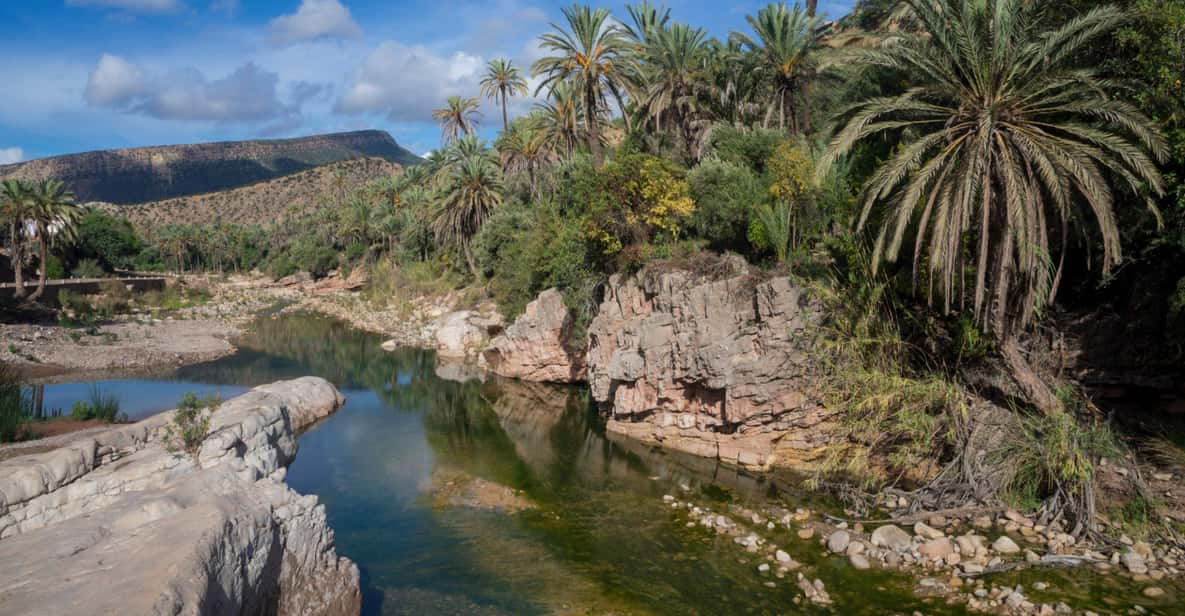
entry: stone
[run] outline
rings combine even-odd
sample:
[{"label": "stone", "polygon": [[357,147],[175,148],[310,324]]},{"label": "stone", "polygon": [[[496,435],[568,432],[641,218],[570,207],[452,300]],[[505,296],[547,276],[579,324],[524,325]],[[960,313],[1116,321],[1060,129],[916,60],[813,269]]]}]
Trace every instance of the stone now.
[{"label": "stone", "polygon": [[946,535],[943,532],[932,527],[922,522],[918,522],[913,526],[914,534],[925,539],[937,539]]},{"label": "stone", "polygon": [[712,275],[660,266],[647,267],[634,276],[615,275],[608,281],[600,307],[588,330],[588,380],[592,396],[608,413],[607,431],[636,439],[651,445],[714,458],[735,466],[763,470],[775,465],[811,471],[823,464],[827,447],[839,436],[835,412],[823,406],[820,386],[824,369],[807,330],[822,319],[822,307],[787,277],[760,278],[742,259],[722,256],[719,261],[696,269]]},{"label": "stone", "polygon": [[[77,613],[82,605],[85,613],[172,614],[270,613],[284,616],[356,614],[360,608],[359,569],[336,554],[333,533],[315,496],[302,496],[283,483],[286,467],[296,456],[296,433],[338,409],[344,398],[328,381],[311,377],[262,386],[226,402],[211,414],[208,433],[195,456],[166,451],[163,434],[172,412],[82,438],[48,452],[11,458],[0,464],[0,518],[21,518],[0,543],[0,588],[4,588],[4,613]],[[31,474],[40,474],[44,481],[26,482]]]},{"label": "stone", "polygon": [[572,340],[574,320],[559,291],[553,288],[544,291],[534,300],[527,305],[525,311],[503,332],[495,337],[481,356],[481,364],[487,369],[501,376],[539,382],[572,383],[585,381],[587,373],[584,352],[584,340]]},{"label": "stone", "polygon": [[973,557],[986,550],[984,542],[985,538],[981,536],[970,534],[957,537],[955,541],[960,553],[964,556],[969,557]]},{"label": "stone", "polygon": [[1006,535],[1002,535],[992,543],[992,548],[996,551],[1003,554],[1014,554],[1019,553],[1021,549],[1011,538]]},{"label": "stone", "polygon": [[976,563],[968,562],[964,562],[961,566],[963,570],[966,574],[978,574],[983,573],[985,569],[984,566]]},{"label": "stone", "polygon": [[881,547],[896,551],[902,551],[908,549],[911,544],[911,538],[909,534],[896,525],[889,524],[880,527],[873,531],[871,537],[871,541],[874,546]]},{"label": "stone", "polygon": [[954,554],[954,546],[948,538],[942,537],[943,538],[933,539],[918,547],[918,552],[929,559],[937,561],[944,560],[950,555]]},{"label": "stone", "polygon": [[494,312],[481,312],[466,310],[448,313],[438,318],[432,326],[436,352],[442,358],[468,358],[475,357],[489,345],[492,337],[502,329],[502,316]]},{"label": "stone", "polygon": [[815,533],[814,528],[805,528],[797,531],[797,536],[801,539],[808,540],[814,537]]},{"label": "stone", "polygon": [[793,562],[793,560],[788,553],[780,549],[775,551],[775,559],[780,563],[788,563]]},{"label": "stone", "polygon": [[758,571],[761,573],[768,573],[770,570],[770,565],[767,563],[762,563],[758,565]]},{"label": "stone", "polygon": [[1150,586],[1143,589],[1142,593],[1145,597],[1154,598],[1158,598],[1163,596],[1165,592],[1162,588],[1154,586]]},{"label": "stone", "polygon": [[837,554],[845,551],[850,543],[850,534],[844,530],[839,530],[832,533],[827,540],[827,546],[830,551]]},{"label": "stone", "polygon": [[863,554],[855,553],[851,553],[848,557],[851,565],[858,570],[864,570],[869,569],[871,565],[867,558]]},{"label": "stone", "polygon": [[1127,549],[1120,556],[1120,561],[1132,574],[1146,574],[1148,570],[1144,557],[1138,552],[1133,549]]}]

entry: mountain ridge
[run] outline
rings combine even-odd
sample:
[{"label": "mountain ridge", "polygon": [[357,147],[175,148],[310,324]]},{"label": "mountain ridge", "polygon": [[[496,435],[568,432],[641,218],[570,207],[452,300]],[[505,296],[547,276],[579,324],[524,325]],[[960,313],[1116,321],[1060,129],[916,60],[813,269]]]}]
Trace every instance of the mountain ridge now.
[{"label": "mountain ridge", "polygon": [[270,180],[332,163],[361,158],[380,158],[402,166],[419,163],[421,159],[401,146],[385,131],[364,130],[285,139],[228,141],[102,150],[62,155],[0,166],[0,179],[15,177],[30,179],[54,178],[65,182],[76,194],[80,201],[98,201],[121,205],[130,205],[223,191]]}]

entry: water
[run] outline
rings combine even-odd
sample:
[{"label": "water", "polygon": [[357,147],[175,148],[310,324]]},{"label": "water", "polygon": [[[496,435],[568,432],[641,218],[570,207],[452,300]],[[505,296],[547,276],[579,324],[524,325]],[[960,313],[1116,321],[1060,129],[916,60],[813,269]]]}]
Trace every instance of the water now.
[{"label": "water", "polygon": [[[810,498],[784,485],[740,474],[704,460],[657,454],[633,444],[607,438],[582,388],[507,382],[455,382],[439,378],[433,354],[419,351],[383,352],[380,339],[329,320],[304,314],[260,320],[234,357],[183,369],[172,380],[103,382],[104,390],[121,394],[126,410],[169,408],[186,388],[231,394],[254,385],[310,374],[327,377],[348,397],[342,410],[302,435],[299,454],[287,477],[294,490],[319,495],[337,536],[338,551],[358,563],[363,574],[364,614],[911,614],[962,614],[964,608],[913,595],[914,579],[896,572],[852,570],[842,558],[825,556],[816,542],[802,541],[783,530],[764,533],[825,582],[835,604],[831,612],[793,601],[801,595],[792,581],[757,574],[757,560],[726,537],[686,526],[687,516],[662,502],[665,493],[723,509],[730,503],[756,504],[777,501],[793,508]],[[1137,587],[1085,571],[1013,574],[1008,583],[1048,580],[1054,589],[1034,596],[1106,613],[1138,603],[1171,614],[1171,602],[1140,600]],[[86,396],[85,384],[46,385],[47,398],[68,409],[71,395]]]}]

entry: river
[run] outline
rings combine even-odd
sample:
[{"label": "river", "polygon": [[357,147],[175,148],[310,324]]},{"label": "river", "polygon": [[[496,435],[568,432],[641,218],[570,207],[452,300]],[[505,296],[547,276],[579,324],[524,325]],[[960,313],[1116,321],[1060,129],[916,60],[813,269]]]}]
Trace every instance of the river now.
[{"label": "river", "polygon": [[[232,395],[256,385],[309,374],[328,378],[348,399],[341,411],[306,432],[286,480],[298,492],[317,495],[326,507],[341,554],[357,562],[363,574],[363,614],[911,614],[962,614],[964,607],[914,595],[915,578],[895,571],[854,571],[842,557],[826,555],[816,541],[802,541],[786,528],[763,532],[825,583],[835,604],[828,610],[803,602],[792,573],[783,578],[757,571],[758,555],[748,554],[729,537],[690,524],[686,512],[664,502],[664,494],[725,511],[731,506],[828,506],[791,485],[746,475],[704,460],[665,455],[607,438],[583,388],[494,381],[458,382],[439,377],[434,354],[420,350],[382,351],[379,338],[325,317],[297,314],[260,319],[240,341],[238,354],[214,362],[187,367],[168,379],[98,382],[104,392],[117,394],[133,419],[171,407],[185,390]],[[1152,613],[1177,614],[1163,602],[1143,601],[1130,583],[1091,572],[1042,571],[1007,574],[1000,582],[1030,584],[1039,577],[1052,586],[1047,593],[1025,590],[1035,601],[1065,601],[1078,609],[1120,613],[1140,602]],[[89,390],[90,383],[46,385],[45,402],[66,409]]]}]

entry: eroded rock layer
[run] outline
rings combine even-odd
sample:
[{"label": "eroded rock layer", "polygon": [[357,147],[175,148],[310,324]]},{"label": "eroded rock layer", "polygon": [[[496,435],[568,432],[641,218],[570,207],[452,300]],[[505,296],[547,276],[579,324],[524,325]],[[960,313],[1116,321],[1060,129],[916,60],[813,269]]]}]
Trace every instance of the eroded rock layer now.
[{"label": "eroded rock layer", "polygon": [[0,614],[224,614],[335,615],[356,614],[360,608],[359,571],[353,563],[336,555],[333,533],[315,496],[301,496],[283,482],[287,466],[296,455],[298,431],[335,411],[343,403],[340,393],[325,380],[309,377],[260,387],[221,405],[212,415],[209,433],[195,456],[169,452],[163,432],[173,413],[165,413],[139,423],[79,439],[53,451],[10,459],[0,464],[0,563]]},{"label": "eroded rock layer", "polygon": [[784,277],[764,278],[748,269],[742,262],[728,261],[711,277],[685,271],[653,266],[634,277],[613,276],[589,332],[588,373],[592,396],[609,411],[608,430],[648,442],[746,467],[765,468],[775,465],[807,469],[818,462],[833,433],[832,414],[818,401],[816,384],[820,375],[812,325],[820,319],[820,311],[800,288]]},{"label": "eroded rock layer", "polygon": [[542,292],[504,332],[493,339],[480,358],[481,363],[491,371],[502,376],[537,382],[569,383],[580,382],[586,379],[586,368],[582,351],[571,348],[570,336],[573,320],[560,292],[553,288]]}]

